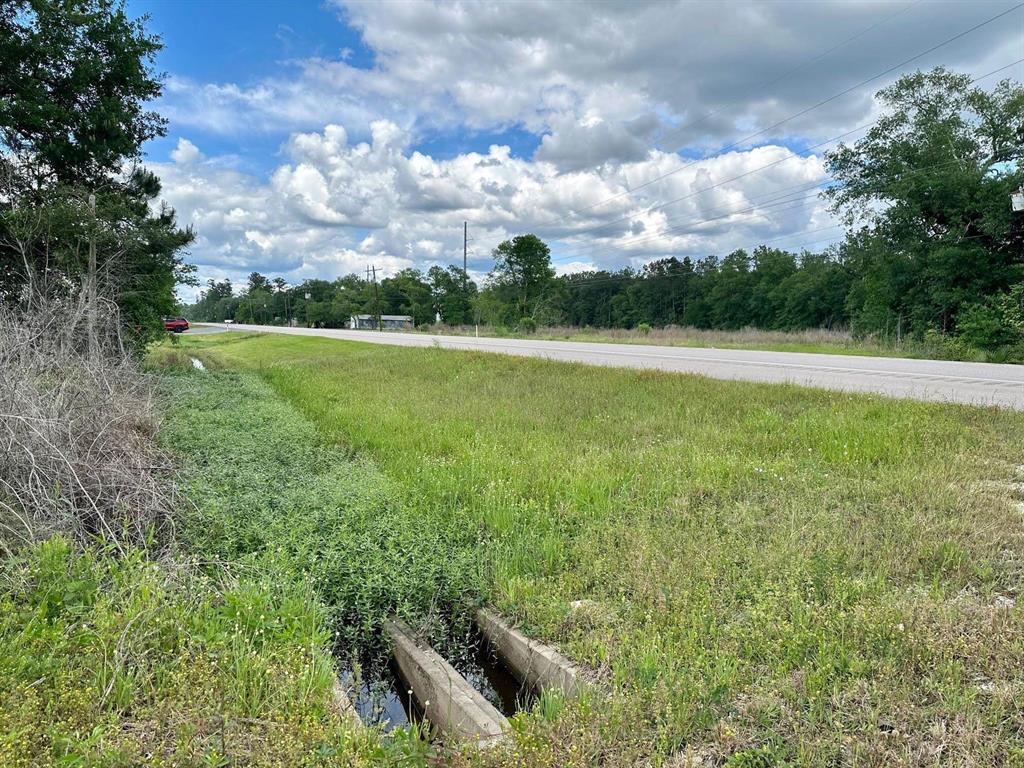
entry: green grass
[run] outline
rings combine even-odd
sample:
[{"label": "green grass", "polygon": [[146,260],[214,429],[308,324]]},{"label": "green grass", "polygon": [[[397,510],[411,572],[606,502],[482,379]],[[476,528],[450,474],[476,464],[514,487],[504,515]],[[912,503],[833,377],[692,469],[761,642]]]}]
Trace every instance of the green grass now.
[{"label": "green grass", "polygon": [[[182,348],[221,368],[253,372],[314,425],[319,440],[344,446],[383,472],[396,504],[389,527],[461,532],[432,554],[434,568],[469,557],[479,564],[480,589],[531,633],[550,640],[596,670],[612,694],[591,713],[568,705],[545,736],[527,727],[509,764],[631,764],[639,751],[659,759],[680,752],[736,765],[913,764],[1018,764],[1024,761],[1024,726],[1018,701],[1024,689],[1024,622],[1019,608],[1004,605],[1020,589],[1023,526],[1007,485],[1024,453],[1024,419],[1020,414],[648,372],[616,370],[441,350],[384,348],[322,339],[232,336],[183,339]],[[477,573],[457,568],[445,575],[454,594],[473,594]],[[576,612],[568,604],[579,598],[594,601]]]},{"label": "green grass", "polygon": [[[174,541],[158,550],[129,549],[126,555],[100,541],[83,551],[57,536],[0,564],[0,766],[26,766],[348,766],[423,765],[434,752],[415,728],[384,739],[374,730],[358,730],[331,705],[338,658],[379,646],[379,621],[397,609],[416,617],[481,596],[472,548],[462,547],[463,556],[438,564],[423,555],[437,541],[402,517],[385,478],[370,465],[316,440],[312,425],[253,374],[193,373],[188,356],[175,346],[155,349],[150,364],[174,373],[162,379],[168,407],[159,435],[166,447],[179,450],[182,489],[189,496],[174,518]],[[452,593],[449,584],[466,591],[476,585],[474,594]]]},{"label": "green grass", "polygon": [[[397,613],[414,622],[451,659],[466,651],[469,617],[485,595],[477,533],[458,520],[423,519],[405,513],[389,479],[370,464],[321,439],[312,423],[254,374],[226,371],[194,372],[185,350],[161,347],[150,356],[152,366],[173,371],[163,384],[170,399],[160,439],[181,457],[185,490],[192,506],[177,517],[177,537],[183,547],[221,568],[271,574],[284,585],[306,588],[331,638],[330,646],[342,665],[370,660],[387,649],[380,633],[384,619]],[[375,765],[426,765],[427,758],[452,762],[483,759],[485,755],[464,754],[458,744],[425,744],[417,728],[367,740],[376,745]],[[549,722],[557,704],[549,697],[537,711],[515,717],[517,741],[524,749],[552,730]],[[364,754],[343,740],[331,744],[338,759],[358,760]],[[586,712],[581,704],[557,725],[566,729]]]},{"label": "green grass", "polygon": [[252,563],[308,579],[323,606],[338,656],[355,649],[366,653],[379,646],[382,621],[396,611],[422,618],[433,606],[435,618],[442,619],[456,610],[461,617],[481,599],[482,587],[472,532],[450,521],[419,521],[404,511],[389,482],[369,461],[354,458],[319,439],[314,425],[255,375],[229,372],[188,373],[171,377],[164,388],[174,397],[161,433],[162,442],[181,457],[190,509],[183,510],[177,525],[179,540],[192,552],[227,563]]},{"label": "green grass", "polygon": [[[359,734],[328,708],[333,672],[330,657],[320,652],[327,641],[323,620],[308,589],[279,582],[268,573],[213,580],[188,563],[159,564],[137,549],[120,558],[100,546],[79,553],[64,539],[54,537],[0,566],[0,765],[11,768],[49,766],[260,766],[367,765],[379,751],[372,738]],[[329,758],[345,745],[345,761]]]}]

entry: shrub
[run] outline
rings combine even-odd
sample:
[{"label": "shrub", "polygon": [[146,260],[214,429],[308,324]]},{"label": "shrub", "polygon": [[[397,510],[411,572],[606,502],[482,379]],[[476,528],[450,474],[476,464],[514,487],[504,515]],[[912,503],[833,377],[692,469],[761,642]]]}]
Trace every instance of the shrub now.
[{"label": "shrub", "polygon": [[520,319],[518,326],[521,333],[531,334],[535,332],[537,328],[537,322],[532,318],[528,317],[524,317]]},{"label": "shrub", "polygon": [[645,336],[649,335],[652,329],[651,325],[647,323],[640,323],[637,327],[637,329],[641,334]]},{"label": "shrub", "polygon": [[173,501],[167,479],[170,463],[152,440],[155,424],[154,396],[147,380],[119,341],[116,310],[105,311],[97,318],[95,344],[88,342],[88,315],[81,299],[38,305],[30,312],[0,311],[0,552],[12,553],[22,545],[61,533],[82,544],[101,537],[118,546],[126,542],[142,545],[153,532],[160,534],[168,523]]},{"label": "shrub", "polygon": [[983,349],[993,349],[1012,344],[1020,339],[1020,333],[1009,321],[1001,305],[995,301],[970,305],[961,311],[956,327],[959,338],[971,346]]}]

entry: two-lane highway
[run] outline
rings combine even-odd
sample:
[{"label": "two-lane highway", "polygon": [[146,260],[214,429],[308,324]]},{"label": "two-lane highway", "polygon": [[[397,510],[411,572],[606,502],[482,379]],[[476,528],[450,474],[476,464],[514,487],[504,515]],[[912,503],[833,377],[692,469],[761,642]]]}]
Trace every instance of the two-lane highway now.
[{"label": "two-lane highway", "polygon": [[458,336],[241,325],[229,325],[225,329],[323,337],[396,346],[431,347],[488,352],[615,367],[625,367],[697,374],[714,378],[773,383],[787,383],[852,392],[874,393],[893,397],[981,405],[996,405],[1024,411],[1024,366],[876,357],[704,348]]}]

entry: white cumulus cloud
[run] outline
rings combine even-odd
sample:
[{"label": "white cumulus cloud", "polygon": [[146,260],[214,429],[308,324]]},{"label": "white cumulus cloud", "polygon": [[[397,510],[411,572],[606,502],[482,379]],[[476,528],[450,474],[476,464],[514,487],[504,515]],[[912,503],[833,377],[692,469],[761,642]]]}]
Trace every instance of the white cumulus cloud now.
[{"label": "white cumulus cloud", "polygon": [[[732,152],[697,162],[654,150],[642,159],[567,174],[550,163],[515,157],[506,146],[492,146],[486,154],[473,152],[442,160],[407,148],[406,135],[394,124],[378,123],[371,142],[350,143],[338,127],[293,136],[285,148],[286,158],[265,181],[212,160],[201,164],[169,163],[155,166],[164,183],[164,196],[199,234],[191,253],[203,276],[242,276],[255,269],[295,281],[312,276],[330,278],[374,264],[385,271],[462,262],[462,222],[468,220],[474,251],[471,267],[477,275],[487,273],[491,248],[506,237],[530,231],[556,243],[555,260],[560,273],[570,268],[605,268],[670,254],[699,256],[754,244],[757,239],[799,232],[828,218],[815,188],[826,176],[819,156],[801,156],[782,146],[768,146]],[[779,202],[779,189],[794,190]],[[629,193],[653,178],[659,181]]]}]

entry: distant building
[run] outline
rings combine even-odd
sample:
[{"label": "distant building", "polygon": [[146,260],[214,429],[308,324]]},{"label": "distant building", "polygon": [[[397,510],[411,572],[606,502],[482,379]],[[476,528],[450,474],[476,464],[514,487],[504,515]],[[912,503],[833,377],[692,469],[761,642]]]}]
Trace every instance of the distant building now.
[{"label": "distant building", "polygon": [[[414,325],[412,316],[404,315],[380,315],[380,326],[385,330],[399,330],[412,329]],[[367,314],[361,314],[351,316],[349,326],[352,329],[367,330],[377,330],[377,319],[375,315]]]}]

